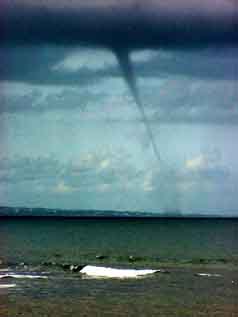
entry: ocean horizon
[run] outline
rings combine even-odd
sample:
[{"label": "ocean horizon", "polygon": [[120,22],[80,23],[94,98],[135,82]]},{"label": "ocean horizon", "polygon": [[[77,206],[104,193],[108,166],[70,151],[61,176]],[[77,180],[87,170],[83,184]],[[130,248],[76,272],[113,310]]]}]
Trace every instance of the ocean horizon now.
[{"label": "ocean horizon", "polygon": [[71,218],[75,217],[96,218],[138,218],[136,217],[145,218],[234,218],[238,218],[236,211],[226,213],[222,212],[204,212],[200,213],[190,212],[183,212],[179,210],[163,211],[142,211],[114,210],[107,210],[85,209],[63,209],[59,208],[29,207],[16,207],[0,206],[0,217],[53,217]]}]

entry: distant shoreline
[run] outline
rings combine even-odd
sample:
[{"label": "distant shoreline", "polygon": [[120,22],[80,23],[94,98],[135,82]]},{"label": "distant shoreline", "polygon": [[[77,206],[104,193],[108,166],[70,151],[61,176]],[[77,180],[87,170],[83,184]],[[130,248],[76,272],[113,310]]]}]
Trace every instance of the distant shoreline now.
[{"label": "distant shoreline", "polygon": [[7,219],[30,220],[36,219],[47,220],[65,220],[70,219],[81,220],[79,219],[86,220],[118,220],[116,219],[125,220],[195,220],[193,219],[202,220],[238,220],[238,216],[190,216],[192,215],[186,216],[162,216],[164,215],[158,216],[123,216],[125,215],[119,216],[89,216],[73,215],[75,216],[67,215],[69,216],[61,215],[43,215],[45,216],[39,215],[0,215],[0,219]]},{"label": "distant shoreline", "polygon": [[146,211],[138,210],[133,211],[127,210],[116,210],[76,209],[47,208],[43,207],[26,207],[22,206],[20,207],[0,206],[0,218],[17,218],[32,219],[32,218],[53,219],[107,219],[111,220],[116,219],[238,219],[238,213],[234,211],[235,210],[222,214],[221,212],[213,213],[208,211],[203,213],[196,213],[183,211],[174,209],[174,210],[151,211],[151,210]]}]

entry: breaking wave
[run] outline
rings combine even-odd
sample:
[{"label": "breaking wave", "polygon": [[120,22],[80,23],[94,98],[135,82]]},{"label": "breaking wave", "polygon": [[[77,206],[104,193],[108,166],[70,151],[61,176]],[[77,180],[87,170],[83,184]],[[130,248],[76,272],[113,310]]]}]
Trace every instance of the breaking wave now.
[{"label": "breaking wave", "polygon": [[87,265],[79,272],[86,275],[87,276],[97,278],[123,278],[121,279],[128,278],[138,278],[149,275],[153,274],[160,271],[161,270],[143,269],[120,269],[116,268],[104,267],[95,266]]},{"label": "breaking wave", "polygon": [[22,274],[8,273],[6,274],[0,274],[0,279],[6,279],[10,278],[17,279],[47,279],[48,277],[44,275],[27,274]]}]

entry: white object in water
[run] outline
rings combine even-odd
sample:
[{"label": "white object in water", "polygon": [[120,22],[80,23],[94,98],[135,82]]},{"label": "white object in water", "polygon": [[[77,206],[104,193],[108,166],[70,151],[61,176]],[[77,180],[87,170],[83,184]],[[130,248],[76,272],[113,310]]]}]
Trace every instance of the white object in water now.
[{"label": "white object in water", "polygon": [[119,269],[107,267],[102,267],[87,265],[79,272],[85,274],[88,276],[102,278],[137,278],[158,272],[161,270],[143,269]]},{"label": "white object in water", "polygon": [[49,278],[46,276],[38,275],[34,275],[20,274],[8,273],[6,274],[0,274],[0,279],[9,278],[23,279],[27,278],[34,279],[45,279]]},{"label": "white object in water", "polygon": [[206,273],[197,273],[196,275],[204,277],[219,277],[222,275],[218,274]]},{"label": "white object in water", "polygon": [[0,284],[0,289],[3,288],[11,288],[16,287],[16,284]]}]

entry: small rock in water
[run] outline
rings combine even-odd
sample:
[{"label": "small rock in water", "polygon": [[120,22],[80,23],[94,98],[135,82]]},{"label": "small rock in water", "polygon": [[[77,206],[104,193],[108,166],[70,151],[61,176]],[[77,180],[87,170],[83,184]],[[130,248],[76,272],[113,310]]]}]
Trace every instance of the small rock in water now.
[{"label": "small rock in water", "polygon": [[50,265],[49,262],[42,262],[42,265],[45,266],[49,266]]},{"label": "small rock in water", "polygon": [[70,265],[70,271],[74,272],[75,268],[76,269],[75,265]]},{"label": "small rock in water", "polygon": [[49,262],[45,261],[47,262],[42,262],[42,265],[47,266],[55,266],[56,264],[56,262],[52,261],[47,261]]},{"label": "small rock in water", "polygon": [[26,265],[25,262],[22,262],[18,265],[21,266],[25,266]]},{"label": "small rock in water", "polygon": [[78,272],[85,266],[79,265],[70,265],[70,271],[73,272]]},{"label": "small rock in water", "polygon": [[135,262],[136,260],[136,258],[132,255],[129,256],[129,261],[131,262]]},{"label": "small rock in water", "polygon": [[70,270],[71,265],[66,263],[64,263],[60,265],[62,269],[66,270]]},{"label": "small rock in water", "polygon": [[101,260],[106,258],[106,256],[104,255],[98,254],[100,255],[96,255],[96,259],[97,259]]},{"label": "small rock in water", "polygon": [[28,267],[28,264],[24,263],[26,262],[22,262],[18,265],[24,268],[25,269],[29,268]]},{"label": "small rock in water", "polygon": [[54,257],[57,257],[58,258],[62,256],[61,254],[57,253],[56,254],[55,252]]}]

